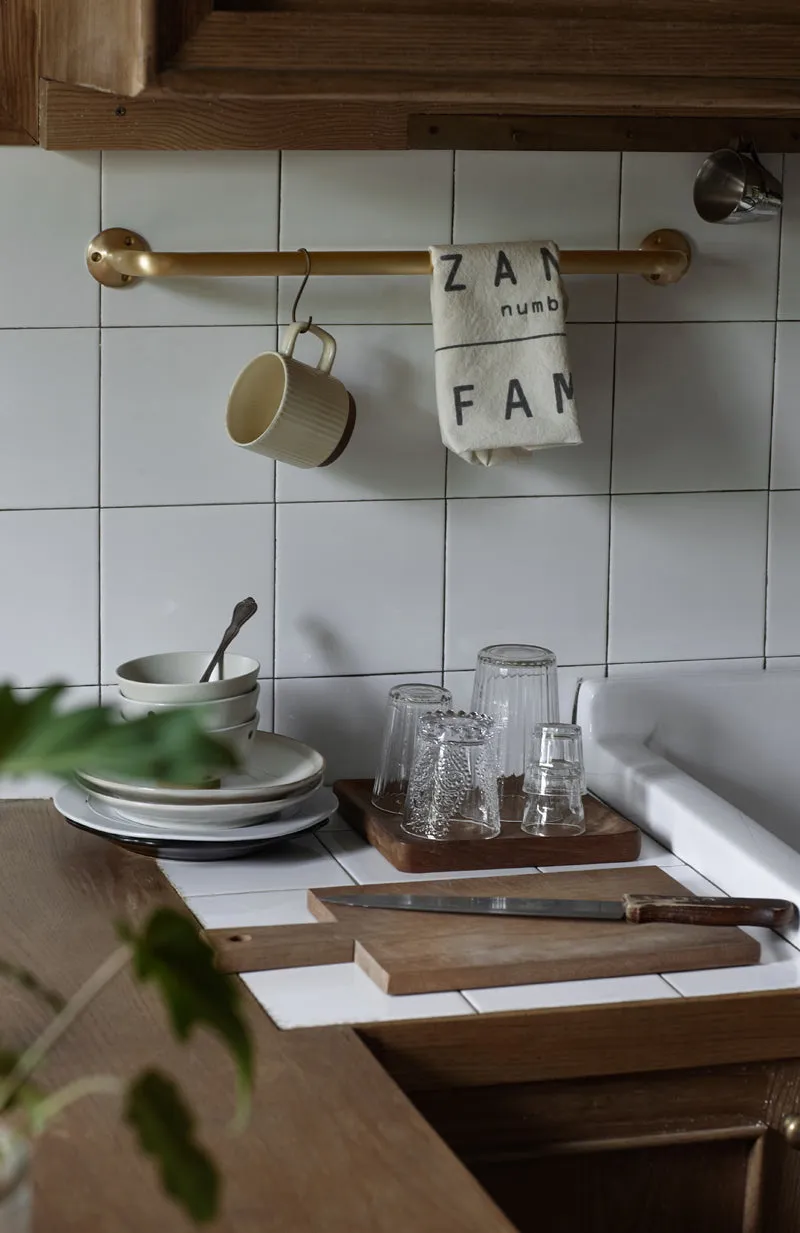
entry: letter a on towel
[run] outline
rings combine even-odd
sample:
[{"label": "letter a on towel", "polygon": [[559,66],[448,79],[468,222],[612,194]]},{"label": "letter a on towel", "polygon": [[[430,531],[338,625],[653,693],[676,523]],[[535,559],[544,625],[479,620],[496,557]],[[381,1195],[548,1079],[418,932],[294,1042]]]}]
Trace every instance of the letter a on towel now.
[{"label": "letter a on towel", "polygon": [[490,465],[511,460],[534,450],[581,443],[565,334],[566,297],[559,272],[557,247],[552,242],[534,241],[430,248],[433,269],[431,286],[437,403],[443,444],[469,462]]}]

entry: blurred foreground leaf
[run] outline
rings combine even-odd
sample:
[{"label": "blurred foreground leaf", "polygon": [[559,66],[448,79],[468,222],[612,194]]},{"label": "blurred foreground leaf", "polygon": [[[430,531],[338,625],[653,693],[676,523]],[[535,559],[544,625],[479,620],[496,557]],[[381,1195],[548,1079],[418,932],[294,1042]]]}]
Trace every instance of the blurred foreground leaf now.
[{"label": "blurred foreground leaf", "polygon": [[213,1162],[193,1137],[194,1121],[175,1084],[157,1071],[145,1071],[133,1081],[127,1092],[125,1117],[134,1130],[142,1149],[156,1160],[164,1189],[183,1206],[191,1218],[199,1223],[213,1219],[218,1208],[219,1179]]},{"label": "blurred foreground leaf", "polygon": [[177,710],[127,722],[112,708],[93,707],[61,712],[56,707],[65,686],[49,686],[29,698],[17,696],[9,685],[0,686],[0,773],[15,777],[35,773],[67,778],[76,770],[182,783],[199,783],[211,772],[225,770],[236,764],[232,754],[199,728],[191,712]]},{"label": "blurred foreground leaf", "polygon": [[139,935],[122,925],[119,932],[133,947],[133,962],[135,975],[142,981],[152,980],[159,988],[166,1005],[175,1034],[181,1040],[186,1040],[195,1026],[205,1025],[217,1034],[228,1047],[236,1063],[239,1079],[240,1107],[252,1088],[253,1072],[253,1054],[251,1038],[241,1011],[241,1002],[237,981],[217,970],[213,950],[201,937],[198,928],[189,917],[167,908],[158,908],[148,919]]}]

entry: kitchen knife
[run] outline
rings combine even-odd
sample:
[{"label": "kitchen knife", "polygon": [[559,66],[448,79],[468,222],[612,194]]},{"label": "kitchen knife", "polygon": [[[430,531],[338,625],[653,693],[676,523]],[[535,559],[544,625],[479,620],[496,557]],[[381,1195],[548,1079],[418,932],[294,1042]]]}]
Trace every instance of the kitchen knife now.
[{"label": "kitchen knife", "polygon": [[316,897],[324,902],[343,906],[438,913],[624,921],[631,924],[664,923],[715,926],[747,925],[780,928],[793,923],[797,914],[796,905],[786,900],[667,896],[626,894],[618,900],[543,899],[497,896],[446,896],[403,893],[393,894],[336,892],[327,894],[316,893]]}]

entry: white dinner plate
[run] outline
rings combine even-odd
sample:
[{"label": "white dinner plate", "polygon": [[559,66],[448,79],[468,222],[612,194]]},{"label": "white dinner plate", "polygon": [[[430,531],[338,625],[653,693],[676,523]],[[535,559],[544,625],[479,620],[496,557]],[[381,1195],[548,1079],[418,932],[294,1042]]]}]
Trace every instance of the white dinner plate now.
[{"label": "white dinner plate", "polygon": [[187,825],[194,829],[207,826],[217,829],[242,827],[267,818],[288,815],[291,811],[318,791],[318,785],[297,794],[274,801],[248,802],[234,804],[186,805],[165,804],[158,802],[130,801],[82,783],[80,789],[92,802],[114,810],[129,821],[145,823],[153,827],[163,827],[175,832]]},{"label": "white dinner plate", "polygon": [[106,794],[115,795],[127,801],[148,801],[166,804],[190,804],[205,805],[277,800],[320,785],[325,767],[324,759],[316,750],[292,738],[259,730],[255,735],[247,764],[243,769],[222,778],[220,787],[211,789],[173,788],[141,781],[108,778],[82,771],[77,774],[78,781],[87,788],[98,788]]},{"label": "white dinner plate", "polygon": [[313,824],[331,816],[338,806],[336,797],[329,788],[319,789],[311,798],[285,818],[267,821],[233,829],[224,827],[216,829],[205,826],[192,830],[183,826],[171,837],[165,828],[151,826],[122,817],[117,811],[90,799],[85,791],[75,784],[61,787],[53,799],[56,809],[65,817],[94,832],[118,839],[174,839],[203,843],[214,843],[223,840],[227,843],[251,843],[255,840],[287,836],[309,828]]}]

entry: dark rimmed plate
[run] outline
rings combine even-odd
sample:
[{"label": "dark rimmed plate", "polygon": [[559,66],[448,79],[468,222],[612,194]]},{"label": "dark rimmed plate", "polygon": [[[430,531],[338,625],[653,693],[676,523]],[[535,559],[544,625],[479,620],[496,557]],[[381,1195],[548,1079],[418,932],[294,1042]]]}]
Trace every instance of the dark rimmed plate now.
[{"label": "dark rimmed plate", "polygon": [[215,861],[245,858],[260,852],[269,847],[290,843],[299,836],[312,834],[327,825],[329,819],[315,822],[304,828],[287,835],[249,841],[245,839],[232,841],[202,842],[155,837],[151,839],[127,839],[101,833],[65,817],[66,822],[75,828],[110,842],[130,852],[159,859],[186,861]]}]

